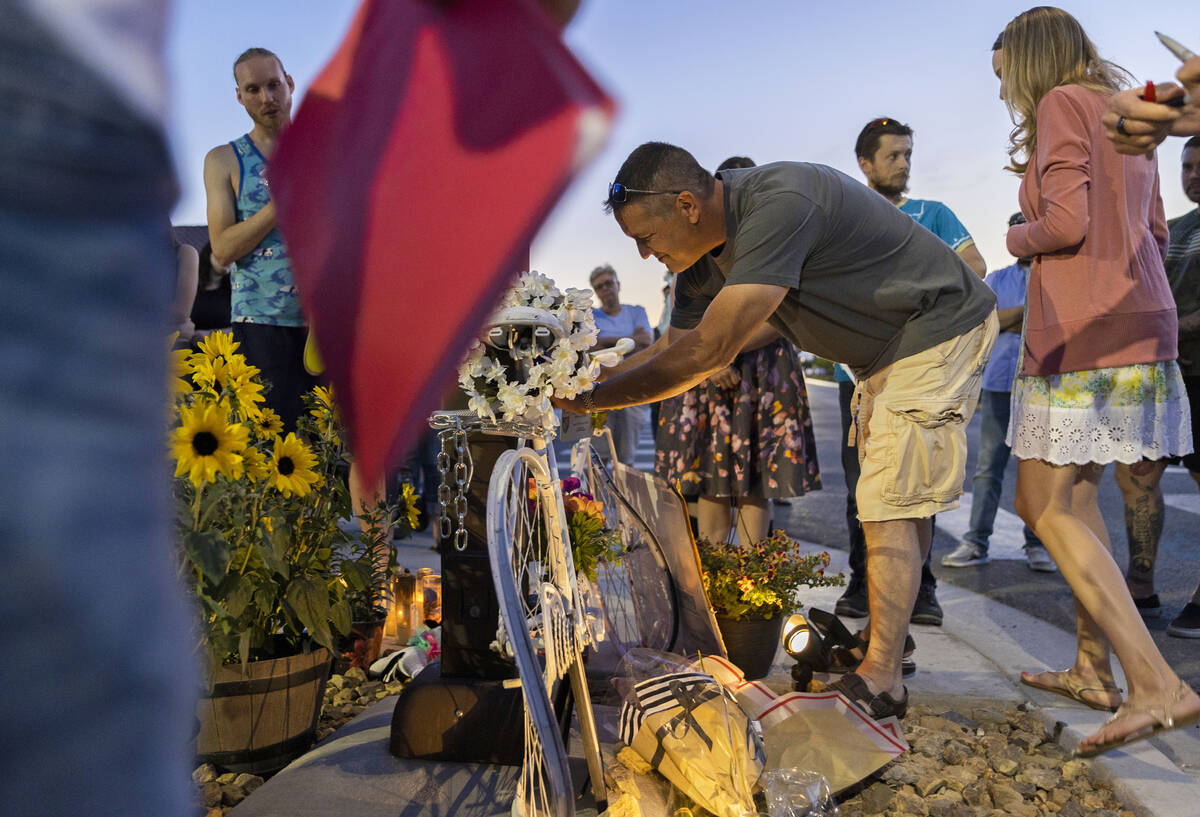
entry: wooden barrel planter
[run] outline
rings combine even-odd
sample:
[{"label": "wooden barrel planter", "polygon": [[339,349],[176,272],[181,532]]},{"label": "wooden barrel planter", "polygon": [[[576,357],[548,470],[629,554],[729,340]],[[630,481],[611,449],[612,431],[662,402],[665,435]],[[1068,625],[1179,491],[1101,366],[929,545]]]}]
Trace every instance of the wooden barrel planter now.
[{"label": "wooden barrel planter", "polygon": [[328,650],[319,648],[310,653],[248,663],[243,676],[241,664],[222,667],[218,672],[212,691],[198,702],[200,729],[197,739],[197,759],[230,772],[263,775],[277,771],[311,747],[333,658]]}]

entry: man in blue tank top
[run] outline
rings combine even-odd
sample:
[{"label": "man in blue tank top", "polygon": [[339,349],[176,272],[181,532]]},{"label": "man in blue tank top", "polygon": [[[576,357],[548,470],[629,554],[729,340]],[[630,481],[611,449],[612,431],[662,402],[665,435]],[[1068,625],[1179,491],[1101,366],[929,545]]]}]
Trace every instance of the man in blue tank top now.
[{"label": "man in blue tank top", "polygon": [[206,156],[204,168],[208,224],[214,263],[236,265],[231,275],[231,315],[233,334],[248,362],[262,370],[262,378],[272,385],[266,396],[266,405],[278,412],[286,428],[291,429],[304,410],[303,397],[317,382],[303,367],[303,352],[308,333],[294,283],[286,246],[276,225],[276,215],[265,172],[280,133],[290,122],[294,83],[275,54],[263,48],[250,48],[238,57],[233,66],[237,97],[254,124],[250,131],[236,140],[212,149]]}]

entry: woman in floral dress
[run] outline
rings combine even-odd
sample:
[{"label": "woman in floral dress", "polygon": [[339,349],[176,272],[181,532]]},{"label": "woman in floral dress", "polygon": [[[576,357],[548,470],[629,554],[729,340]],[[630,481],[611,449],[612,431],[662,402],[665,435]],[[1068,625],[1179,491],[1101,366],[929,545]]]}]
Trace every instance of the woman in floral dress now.
[{"label": "woman in floral dress", "polygon": [[[722,542],[730,535],[736,510],[738,539],[742,542],[758,542],[768,535],[771,522],[771,500],[794,497],[821,488],[813,430],[801,364],[796,348],[767,326],[752,338],[731,365],[694,388],[661,404],[656,432],[656,474],[679,487],[684,496],[698,496],[697,517],[699,537]],[[722,163],[718,170],[755,166],[748,158],[734,157]]]},{"label": "woman in floral dress", "polygon": [[1016,509],[1050,551],[1075,595],[1078,647],[1073,668],[1059,672],[1024,673],[1021,681],[1099,708],[1116,708],[1122,701],[1113,681],[1109,648],[1121,659],[1130,693],[1109,723],[1079,743],[1078,754],[1088,757],[1200,719],[1200,699],[1168,666],[1149,635],[1115,561],[1097,502],[1097,486],[1106,464],[1151,461],[1191,452],[1190,420],[1184,385],[1177,363],[1177,317],[1163,265],[1167,234],[1155,163],[1115,153],[1100,119],[1127,74],[1099,56],[1078,22],[1063,10],[1038,6],[1011,20],[994,49],[993,66],[1016,127],[1011,134],[1010,169],[1023,176],[1018,200],[1028,223],[1010,227],[1007,244],[1012,255],[1032,258],[1021,368],[1014,384],[1008,442],[1019,461]]}]

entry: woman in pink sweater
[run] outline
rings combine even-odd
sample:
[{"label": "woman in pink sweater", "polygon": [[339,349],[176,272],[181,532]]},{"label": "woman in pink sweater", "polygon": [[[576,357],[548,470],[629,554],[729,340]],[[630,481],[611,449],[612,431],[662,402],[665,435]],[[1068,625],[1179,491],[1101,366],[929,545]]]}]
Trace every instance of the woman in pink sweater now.
[{"label": "woman in pink sweater", "polygon": [[1101,117],[1127,74],[1100,57],[1077,21],[1060,9],[1039,6],[1020,15],[1007,25],[992,61],[1015,126],[1011,136],[1010,169],[1023,176],[1018,200],[1027,222],[1008,231],[1008,250],[1017,257],[1033,257],[1021,368],[1015,381],[1008,441],[1018,459],[1017,510],[1050,550],[1076,597],[1078,652],[1072,670],[1022,675],[1025,683],[1065,695],[1097,708],[1114,708],[1120,701],[1110,666],[1109,644],[1120,660],[1130,688],[1128,698],[1102,728],[1078,744],[1079,755],[1092,756],[1160,731],[1200,721],[1200,698],[1166,664],[1145,627],[1114,559],[1097,500],[1097,486],[1106,464],[1154,461],[1191,451],[1190,416],[1176,357],[1176,313],[1162,263],[1167,237],[1155,163],[1144,158],[1118,155],[1106,138]]}]

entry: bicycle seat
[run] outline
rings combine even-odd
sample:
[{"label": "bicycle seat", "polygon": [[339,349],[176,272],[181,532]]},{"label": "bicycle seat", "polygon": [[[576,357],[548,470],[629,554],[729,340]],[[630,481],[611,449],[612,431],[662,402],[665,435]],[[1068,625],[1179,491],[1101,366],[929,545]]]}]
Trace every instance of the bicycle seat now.
[{"label": "bicycle seat", "polygon": [[564,337],[565,332],[558,318],[549,311],[532,307],[506,307],[493,314],[485,325],[482,340],[491,347],[516,352],[529,352],[534,342],[546,348],[556,339]]}]

